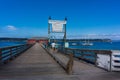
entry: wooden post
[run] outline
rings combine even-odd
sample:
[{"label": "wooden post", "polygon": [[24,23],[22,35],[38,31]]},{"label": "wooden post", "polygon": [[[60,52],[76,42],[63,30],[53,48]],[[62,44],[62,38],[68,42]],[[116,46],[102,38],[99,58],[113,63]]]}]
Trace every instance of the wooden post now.
[{"label": "wooden post", "polygon": [[97,53],[95,51],[95,66],[99,65],[98,64],[97,60],[98,56],[97,58]]},{"label": "wooden post", "polygon": [[112,70],[112,53],[111,55],[112,51],[110,54],[110,73]]},{"label": "wooden post", "polygon": [[67,68],[66,69],[68,74],[72,74],[73,70],[72,67],[73,69],[73,54],[69,54],[69,60],[67,64]]},{"label": "wooden post", "polygon": [[81,51],[81,59],[85,58],[84,57],[84,51]]},{"label": "wooden post", "polygon": [[18,47],[16,47],[16,53],[15,57],[20,54],[17,53],[19,53],[18,51]]},{"label": "wooden post", "polygon": [[12,48],[10,48],[10,59],[8,60],[12,60],[13,59],[12,52]]},{"label": "wooden post", "polygon": [[0,64],[2,61],[2,50],[0,48]]}]

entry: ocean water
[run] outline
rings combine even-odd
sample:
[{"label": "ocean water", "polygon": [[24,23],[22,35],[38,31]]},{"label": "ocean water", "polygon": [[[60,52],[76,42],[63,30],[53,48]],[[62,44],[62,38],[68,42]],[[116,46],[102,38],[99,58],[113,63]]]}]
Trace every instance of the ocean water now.
[{"label": "ocean water", "polygon": [[[81,45],[85,42],[75,41],[77,42],[68,42],[69,44],[69,48],[82,49],[86,49],[99,50],[120,50],[120,41],[104,42],[89,42],[94,44],[91,46],[87,46]],[[57,44],[62,45],[64,44],[61,42],[57,42]]]},{"label": "ocean water", "polygon": [[86,49],[99,50],[120,50],[120,41],[114,41],[110,42],[90,42],[94,44],[91,46],[85,46],[81,44],[84,42],[69,42],[70,45],[69,48],[73,48],[82,49]]},{"label": "ocean water", "polygon": [[24,44],[27,42],[4,42],[6,41],[2,42],[4,41],[0,42],[0,48],[4,47],[13,46]]}]

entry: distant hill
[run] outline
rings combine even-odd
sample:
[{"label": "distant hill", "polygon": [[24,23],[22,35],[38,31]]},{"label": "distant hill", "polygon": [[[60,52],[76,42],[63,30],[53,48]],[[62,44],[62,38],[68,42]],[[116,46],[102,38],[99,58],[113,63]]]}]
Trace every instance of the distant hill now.
[{"label": "distant hill", "polygon": [[27,40],[27,38],[12,38],[2,37],[1,36],[0,41],[20,41]]},{"label": "distant hill", "polygon": [[[109,39],[67,39],[66,41],[74,42],[75,41],[89,41],[87,40],[94,42],[111,42],[113,40]],[[63,41],[63,39],[55,39],[57,41]],[[50,41],[54,41],[54,39],[50,39],[52,40]]]}]

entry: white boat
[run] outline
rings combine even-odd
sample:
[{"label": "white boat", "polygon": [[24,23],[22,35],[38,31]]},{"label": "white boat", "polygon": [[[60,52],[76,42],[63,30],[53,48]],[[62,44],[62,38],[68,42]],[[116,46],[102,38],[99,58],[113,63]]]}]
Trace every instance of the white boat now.
[{"label": "white boat", "polygon": [[84,46],[92,46],[93,44],[94,43],[90,43],[88,38],[88,40],[85,39],[85,42],[81,44]]},{"label": "white boat", "polygon": [[92,43],[86,42],[81,44],[84,46],[92,46],[94,44]]},{"label": "white boat", "polygon": [[72,43],[72,45],[77,45],[77,43]]}]

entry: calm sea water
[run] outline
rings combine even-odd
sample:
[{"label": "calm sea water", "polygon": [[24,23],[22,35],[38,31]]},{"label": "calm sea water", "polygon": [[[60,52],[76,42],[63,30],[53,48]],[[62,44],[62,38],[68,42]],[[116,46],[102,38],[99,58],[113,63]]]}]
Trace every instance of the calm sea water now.
[{"label": "calm sea water", "polygon": [[[88,49],[99,50],[120,50],[120,41],[114,41],[110,42],[91,42],[94,44],[91,46],[83,46],[82,43],[84,42],[70,42],[70,48],[84,49]],[[75,46],[75,44],[76,44],[76,45]]]},{"label": "calm sea water", "polygon": [[25,44],[27,42],[0,42],[0,48],[4,47],[13,46],[20,45],[21,44]]},{"label": "calm sea water", "polygon": [[[73,48],[82,49],[86,49],[99,50],[120,50],[120,41],[104,42],[90,42],[94,44],[91,46],[85,46],[81,45],[85,42],[81,42],[77,41],[78,42],[69,42],[69,48]],[[58,44],[62,44],[60,43],[58,42]]]}]

